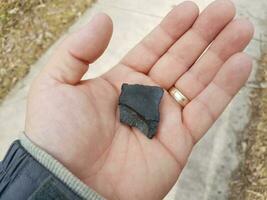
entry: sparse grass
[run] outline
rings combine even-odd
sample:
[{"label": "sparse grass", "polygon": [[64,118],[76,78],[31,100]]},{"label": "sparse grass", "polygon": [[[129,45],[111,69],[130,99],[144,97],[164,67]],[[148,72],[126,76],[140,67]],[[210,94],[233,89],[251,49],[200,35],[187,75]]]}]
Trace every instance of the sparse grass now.
[{"label": "sparse grass", "polygon": [[232,192],[229,200],[267,200],[267,90],[266,86],[267,80],[267,48],[266,52],[262,54],[262,56],[258,62],[259,67],[256,76],[257,82],[259,87],[252,90],[251,97],[250,96],[251,104],[251,108],[252,112],[251,119],[246,130],[244,134],[244,139],[241,143],[243,148],[243,159],[239,167],[234,174],[235,174],[233,182],[231,184],[231,188]]},{"label": "sparse grass", "polygon": [[76,18],[80,16],[93,1],[93,0],[25,0],[21,1],[19,0],[6,0],[4,1],[0,1],[0,103],[13,86],[29,72],[31,66],[42,54],[73,22]]}]

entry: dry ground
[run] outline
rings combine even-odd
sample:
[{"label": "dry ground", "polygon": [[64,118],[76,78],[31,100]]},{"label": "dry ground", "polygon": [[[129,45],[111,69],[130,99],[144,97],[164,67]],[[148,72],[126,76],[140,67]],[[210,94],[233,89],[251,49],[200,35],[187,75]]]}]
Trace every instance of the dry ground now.
[{"label": "dry ground", "polygon": [[15,85],[17,81],[24,77],[30,69],[30,67],[44,52],[73,22],[76,18],[80,16],[93,1],[94,0],[22,0],[24,1],[16,0],[2,0],[0,3],[0,103],[13,86]]},{"label": "dry ground", "polygon": [[239,167],[234,174],[234,179],[231,184],[232,192],[230,199],[233,200],[267,200],[267,48],[262,52],[262,56],[258,62],[259,67],[256,76],[256,86],[252,90],[250,99],[252,112],[251,119],[246,130],[245,131],[243,139],[240,143],[239,147],[242,157],[242,161]]}]

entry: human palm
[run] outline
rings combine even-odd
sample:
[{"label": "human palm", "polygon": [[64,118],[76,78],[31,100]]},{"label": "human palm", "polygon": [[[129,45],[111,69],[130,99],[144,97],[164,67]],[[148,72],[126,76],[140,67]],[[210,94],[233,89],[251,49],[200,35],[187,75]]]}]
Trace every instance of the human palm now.
[{"label": "human palm", "polygon": [[[62,43],[57,52],[33,83],[29,96],[25,130],[30,139],[57,159],[86,184],[108,199],[162,199],[174,184],[179,176],[194,145],[210,127],[245,82],[250,72],[251,66],[251,61],[244,53],[240,53],[252,37],[253,29],[250,23],[245,20],[232,20],[234,16],[234,6],[229,0],[217,0],[198,16],[198,8],[191,2],[185,2],[174,8],[162,22],[139,44],[124,57],[121,62],[108,72],[98,78],[80,81],[82,77],[87,70],[87,66],[100,56],[108,44],[112,30],[111,20],[105,15],[101,14],[94,18],[85,28],[71,36]],[[161,119],[157,134],[152,140],[147,139],[138,129],[121,124],[119,119],[118,100],[122,83],[126,83],[150,85],[158,85],[166,89],[160,105]],[[191,101],[183,110],[176,101],[169,95],[168,90],[173,85],[179,88]],[[211,42],[213,42],[207,51],[199,58]]]}]

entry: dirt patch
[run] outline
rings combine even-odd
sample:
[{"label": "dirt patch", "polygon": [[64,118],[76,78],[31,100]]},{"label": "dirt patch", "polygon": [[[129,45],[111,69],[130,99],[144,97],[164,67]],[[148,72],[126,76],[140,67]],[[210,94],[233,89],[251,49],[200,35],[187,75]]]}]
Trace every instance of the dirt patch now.
[{"label": "dirt patch", "polygon": [[259,67],[256,76],[256,87],[252,90],[250,98],[252,114],[251,119],[245,132],[244,137],[242,141],[239,146],[240,146],[241,155],[243,155],[242,161],[239,167],[235,173],[234,178],[230,186],[232,191],[231,195],[229,199],[232,200],[267,200],[267,86],[266,88],[267,80],[267,48],[266,51],[262,53],[262,55],[258,62]]},{"label": "dirt patch", "polygon": [[74,21],[78,17],[93,3],[93,0],[26,0],[22,1],[18,0],[6,0],[4,1],[0,1],[0,103],[17,81],[23,78],[29,71],[31,66],[44,52]]}]

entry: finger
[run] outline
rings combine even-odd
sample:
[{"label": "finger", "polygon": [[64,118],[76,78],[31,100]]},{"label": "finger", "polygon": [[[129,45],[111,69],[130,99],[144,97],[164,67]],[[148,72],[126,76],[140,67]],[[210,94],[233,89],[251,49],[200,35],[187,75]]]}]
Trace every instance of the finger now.
[{"label": "finger", "polygon": [[158,61],[154,66],[149,73],[150,77],[164,88],[169,89],[182,74],[187,71],[203,52],[212,41],[220,32],[233,18],[235,14],[235,9],[234,5],[231,1],[227,0],[217,0],[208,6],[200,15],[190,30],[185,33]]},{"label": "finger", "polygon": [[177,106],[177,104],[167,92],[165,92],[161,101],[160,112],[160,123],[158,129],[158,133],[156,137],[162,145],[166,147],[169,151],[175,157],[177,162],[183,167],[186,163],[190,152],[193,146],[192,138],[189,133],[187,129],[183,126],[181,116],[182,113],[180,107]]},{"label": "finger", "polygon": [[195,142],[197,142],[203,135],[212,125],[223,111],[235,95],[244,84],[246,81],[251,71],[252,63],[251,58],[244,53],[237,53],[230,58],[222,67],[213,80],[203,91],[184,108],[183,113],[183,122],[190,132]]},{"label": "finger", "polygon": [[218,36],[210,47],[200,59],[175,83],[175,87],[179,88],[180,91],[190,99],[192,99],[195,97],[209,84],[225,61],[234,54],[243,50],[248,44],[252,38],[254,30],[252,25],[249,21],[245,20],[235,20],[229,24],[219,36]]},{"label": "finger", "polygon": [[132,68],[137,71],[145,73],[149,71],[149,70],[158,59],[162,55],[166,52],[171,45],[185,32],[191,27],[198,15],[198,8],[194,2],[187,1],[175,7],[151,33],[147,36],[135,47],[122,59],[121,63]]},{"label": "finger", "polygon": [[72,34],[65,40],[60,45],[46,67],[43,70],[42,74],[47,74],[52,77],[58,81],[65,83],[71,84],[75,84],[79,82],[84,74],[88,69],[88,64],[94,62],[103,52],[106,48],[110,40],[112,33],[112,21],[107,15],[103,14],[98,14],[81,30]]}]

